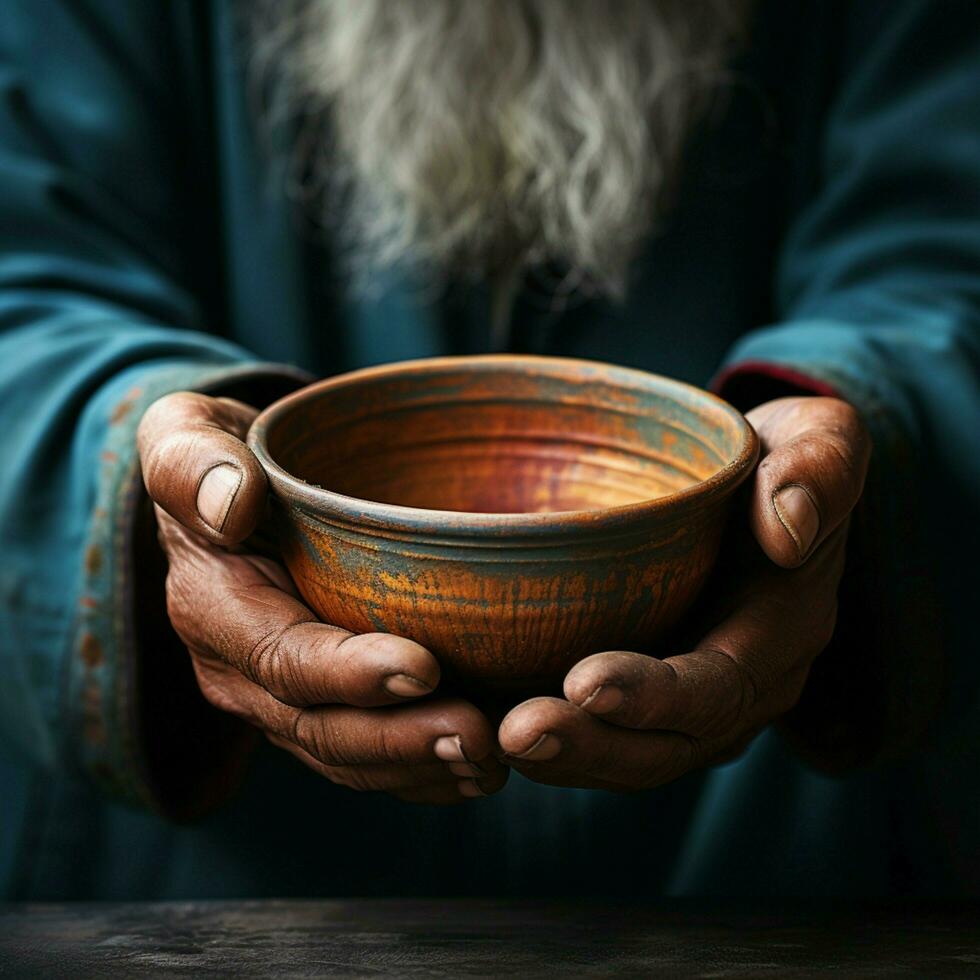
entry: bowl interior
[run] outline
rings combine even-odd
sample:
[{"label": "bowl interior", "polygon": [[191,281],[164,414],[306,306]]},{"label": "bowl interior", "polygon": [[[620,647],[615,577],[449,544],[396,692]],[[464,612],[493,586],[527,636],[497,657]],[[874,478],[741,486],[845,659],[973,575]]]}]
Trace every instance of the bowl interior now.
[{"label": "bowl interior", "polygon": [[305,482],[350,497],[415,508],[486,513],[541,513],[605,509],[671,494],[711,477],[739,456],[745,447],[745,424],[733,409],[699,390],[653,375],[584,362],[512,357],[434,360],[359,372],[325,382],[289,399],[289,408],[272,416],[266,433],[268,454],[284,470]]}]

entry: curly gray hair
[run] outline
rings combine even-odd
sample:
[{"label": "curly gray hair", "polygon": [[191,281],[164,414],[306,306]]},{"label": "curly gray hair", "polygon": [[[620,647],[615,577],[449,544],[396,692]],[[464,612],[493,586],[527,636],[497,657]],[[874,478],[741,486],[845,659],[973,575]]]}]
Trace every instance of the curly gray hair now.
[{"label": "curly gray hair", "polygon": [[422,265],[432,276],[512,274],[541,261],[561,262],[576,287],[622,295],[630,262],[660,213],[687,134],[721,76],[744,17],[745,0],[303,0],[287,3],[266,4],[254,37],[255,64],[261,73],[271,66],[281,76],[276,115],[326,120],[330,136],[303,146],[303,162],[314,183],[345,191],[342,209],[337,192],[317,196],[324,221],[343,226],[363,269],[377,263]]}]

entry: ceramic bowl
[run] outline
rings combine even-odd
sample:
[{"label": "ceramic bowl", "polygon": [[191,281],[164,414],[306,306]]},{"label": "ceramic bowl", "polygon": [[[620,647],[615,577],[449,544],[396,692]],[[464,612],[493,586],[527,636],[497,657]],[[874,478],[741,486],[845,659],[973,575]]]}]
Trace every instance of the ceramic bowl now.
[{"label": "ceramic bowl", "polygon": [[420,360],[366,369],[316,383],[274,403],[257,417],[247,439],[270,479],[276,535],[287,567],[306,601],[323,620],[355,632],[389,632],[412,638],[433,651],[448,675],[463,686],[527,692],[550,689],[579,658],[605,649],[653,650],[658,638],[690,607],[714,564],[733,491],[752,471],[759,453],[756,435],[740,413],[722,400],[695,387],[640,371],[570,359],[502,355]]}]

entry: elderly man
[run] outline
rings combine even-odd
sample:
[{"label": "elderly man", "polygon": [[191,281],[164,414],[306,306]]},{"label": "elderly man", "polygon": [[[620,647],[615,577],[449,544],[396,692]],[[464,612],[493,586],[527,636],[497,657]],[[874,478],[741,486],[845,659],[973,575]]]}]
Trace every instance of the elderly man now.
[{"label": "elderly man", "polygon": [[[0,20],[0,411],[5,454],[0,480],[0,737],[0,871],[8,897],[166,897],[275,894],[525,892],[889,894],[980,891],[978,675],[969,610],[980,470],[980,11],[971,0],[794,3],[661,0],[296,0],[288,2],[8,0]],[[266,496],[264,476],[242,440],[256,409],[315,375],[398,358],[493,350],[557,353],[630,364],[714,387],[749,414],[764,450],[706,602],[691,616],[685,650],[595,652],[566,676],[563,697],[533,698],[499,720],[440,692],[440,664],[409,636],[353,636],[314,618],[279,565],[249,548]]]}]

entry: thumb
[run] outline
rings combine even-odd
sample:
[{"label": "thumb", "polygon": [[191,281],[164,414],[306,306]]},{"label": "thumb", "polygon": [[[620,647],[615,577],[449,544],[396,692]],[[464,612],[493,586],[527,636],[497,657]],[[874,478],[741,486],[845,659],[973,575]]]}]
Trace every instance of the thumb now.
[{"label": "thumb", "polygon": [[188,392],[177,392],[159,399],[150,406],[141,420],[137,434],[137,444],[145,486],[152,500],[185,527],[220,545],[229,546],[239,543],[251,534],[263,512],[268,483],[260,464],[242,440],[257,412],[241,402]]},{"label": "thumb", "polygon": [[823,540],[845,521],[862,493],[872,446],[870,436],[856,409],[836,398],[794,397],[767,402],[746,414],[761,440],[763,457],[755,476],[750,512],[752,531],[768,557],[780,567],[793,568],[805,562]]}]

